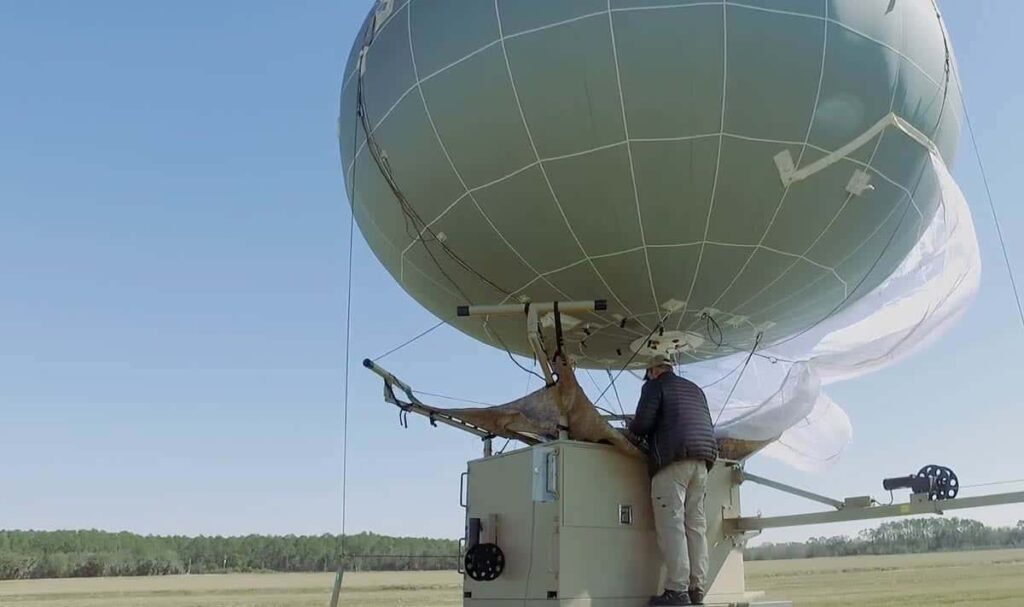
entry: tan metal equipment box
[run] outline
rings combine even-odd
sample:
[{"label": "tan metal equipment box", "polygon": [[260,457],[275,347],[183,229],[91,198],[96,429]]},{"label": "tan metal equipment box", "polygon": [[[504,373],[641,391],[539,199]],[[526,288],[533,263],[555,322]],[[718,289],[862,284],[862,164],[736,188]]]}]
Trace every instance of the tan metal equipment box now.
[{"label": "tan metal equipment box", "polygon": [[[482,543],[496,543],[504,552],[506,564],[503,574],[495,581],[479,582],[466,577],[464,588],[465,607],[556,607],[643,607],[660,588],[662,571],[655,535],[646,462],[623,455],[611,447],[596,444],[558,441],[469,462],[466,498],[467,521],[479,518]],[[708,490],[709,549],[711,554],[710,577],[715,580],[708,599],[727,604],[749,601],[753,597],[744,590],[742,550],[722,533],[722,518],[739,514],[739,493],[731,463],[721,462],[711,471]]]}]

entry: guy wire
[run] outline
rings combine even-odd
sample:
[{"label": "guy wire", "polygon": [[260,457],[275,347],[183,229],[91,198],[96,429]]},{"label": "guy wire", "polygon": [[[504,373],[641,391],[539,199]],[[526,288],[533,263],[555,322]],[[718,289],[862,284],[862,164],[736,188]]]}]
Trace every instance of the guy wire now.
[{"label": "guy wire", "polygon": [[755,340],[755,342],[740,371],[736,381],[727,396],[712,426],[717,427],[721,418],[728,406],[735,391],[752,359],[764,336],[763,332],[759,332]]}]

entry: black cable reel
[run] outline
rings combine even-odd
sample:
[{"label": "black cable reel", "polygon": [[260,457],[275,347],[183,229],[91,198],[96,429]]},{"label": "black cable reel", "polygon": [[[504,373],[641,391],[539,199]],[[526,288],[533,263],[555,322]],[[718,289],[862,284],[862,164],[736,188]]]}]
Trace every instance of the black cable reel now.
[{"label": "black cable reel", "polygon": [[930,479],[929,501],[939,501],[956,498],[958,494],[960,486],[957,475],[948,467],[933,465],[929,465],[924,467],[918,472],[917,477],[921,479]]},{"label": "black cable reel", "polygon": [[496,580],[504,572],[506,561],[504,553],[491,537],[487,543],[481,543],[484,521],[480,518],[473,517],[468,520],[467,535],[467,541],[468,549],[464,558],[464,571],[470,579],[480,582],[488,582]]},{"label": "black cable reel", "polygon": [[472,580],[480,582],[487,582],[496,580],[503,572],[505,568],[505,556],[500,547],[492,543],[478,544],[469,549],[466,554],[464,564],[466,573]]},{"label": "black cable reel", "polygon": [[942,501],[956,498],[959,492],[960,486],[958,477],[951,468],[935,465],[926,465],[913,475],[884,479],[883,488],[890,491],[897,489],[909,489],[915,494],[926,494],[929,501]]}]

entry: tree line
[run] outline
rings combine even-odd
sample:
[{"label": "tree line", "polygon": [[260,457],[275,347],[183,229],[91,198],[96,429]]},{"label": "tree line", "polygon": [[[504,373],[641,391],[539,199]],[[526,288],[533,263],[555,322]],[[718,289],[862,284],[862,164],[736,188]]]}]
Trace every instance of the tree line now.
[{"label": "tree line", "polygon": [[[342,538],[336,535],[304,536],[274,536],[254,535],[235,537],[144,536],[125,532],[117,533],[90,530],[86,531],[0,531],[0,580],[76,577],[135,576],[242,572],[306,572],[335,571],[342,561]],[[458,566],[458,542],[453,540],[397,537],[365,533],[345,537],[346,570],[452,570]]]},{"label": "tree line", "polygon": [[768,543],[746,549],[746,560],[766,560],[845,556],[900,554],[1002,548],[1024,548],[1024,521],[1019,521],[1015,527],[989,527],[977,521],[954,518],[933,518],[907,519],[884,523],[875,528],[862,531],[858,536],[852,538],[845,536],[811,538],[807,542],[779,543]]},{"label": "tree line", "polygon": [[[245,572],[323,572],[336,570],[342,562],[342,538],[336,535],[302,536],[276,536],[252,535],[241,537],[199,536],[145,536],[124,532],[89,531],[0,531],[0,580],[73,577],[133,576]],[[1013,527],[988,527],[977,521],[955,518],[923,518],[888,522],[852,537],[817,537],[801,543],[770,543],[746,549],[747,560],[791,559],[839,556],[896,554],[995,548],[1024,548],[1024,520]],[[458,566],[459,545],[455,540],[384,536],[365,532],[344,538],[345,570],[378,571],[451,570]]]}]

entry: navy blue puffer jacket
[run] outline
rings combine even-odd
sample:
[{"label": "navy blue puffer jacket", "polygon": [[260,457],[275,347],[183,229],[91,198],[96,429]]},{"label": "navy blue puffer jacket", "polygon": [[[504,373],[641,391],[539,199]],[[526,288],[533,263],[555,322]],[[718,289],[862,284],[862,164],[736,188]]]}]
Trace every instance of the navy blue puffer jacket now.
[{"label": "navy blue puffer jacket", "polygon": [[718,449],[712,421],[705,394],[698,385],[667,370],[656,379],[647,381],[643,387],[636,414],[629,427],[632,433],[647,440],[650,466],[652,475],[669,464],[688,459],[704,460],[710,467],[718,457]]}]

